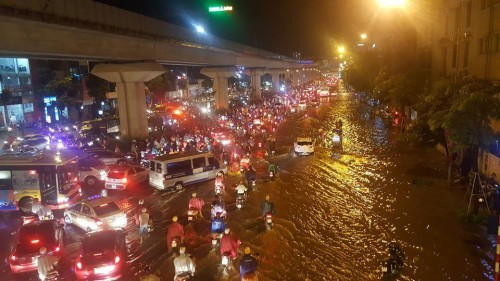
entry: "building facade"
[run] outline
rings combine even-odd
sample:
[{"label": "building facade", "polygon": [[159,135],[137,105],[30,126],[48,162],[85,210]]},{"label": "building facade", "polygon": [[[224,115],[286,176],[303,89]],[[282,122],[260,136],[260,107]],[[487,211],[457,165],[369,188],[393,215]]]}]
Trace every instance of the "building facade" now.
[{"label": "building facade", "polygon": [[[491,81],[495,84],[500,84],[500,0],[423,0],[420,4],[420,14],[422,18],[417,26],[418,34],[418,49],[422,55],[430,56],[429,69],[433,77],[445,77],[458,79],[463,76],[468,75]],[[490,149],[480,151],[478,162],[480,172],[488,176],[497,175],[496,180],[500,181],[500,140],[497,140]],[[495,133],[500,133],[500,120],[493,120],[491,125]]]}]

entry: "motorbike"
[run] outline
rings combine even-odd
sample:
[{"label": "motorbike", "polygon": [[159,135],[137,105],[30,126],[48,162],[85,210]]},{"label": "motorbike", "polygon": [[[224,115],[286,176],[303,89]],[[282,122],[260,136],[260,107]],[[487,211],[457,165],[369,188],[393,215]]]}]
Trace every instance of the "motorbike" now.
[{"label": "motorbike", "polygon": [[193,221],[198,215],[198,210],[193,208],[190,208],[188,211],[188,221]]},{"label": "motorbike", "polygon": [[192,274],[189,272],[180,272],[182,273],[177,273],[174,278],[174,281],[185,281],[192,280]]},{"label": "motorbike", "polygon": [[232,262],[230,257],[231,253],[229,252],[224,252],[221,257],[221,270],[223,271],[227,271],[231,268]]},{"label": "motorbike", "polygon": [[236,197],[236,205],[237,209],[240,209],[245,205],[246,201],[246,195],[244,194],[238,193]]},{"label": "motorbike", "polygon": [[148,222],[148,233],[152,233],[154,231],[153,220],[151,217]]},{"label": "motorbike", "polygon": [[171,242],[171,248],[174,252],[175,251],[180,247],[181,242],[181,238],[177,236],[173,238]]},{"label": "motorbike", "polygon": [[210,236],[212,236],[211,240],[212,248],[218,248],[216,247],[220,246],[220,240],[222,237],[222,233],[212,233],[212,235]]},{"label": "motorbike", "polygon": [[389,252],[390,258],[387,259],[381,262],[381,269],[383,277],[389,277],[394,276],[400,273],[404,264],[404,262],[405,256],[403,252],[400,248],[398,244],[391,242],[389,245]]},{"label": "motorbike", "polygon": [[274,172],[272,171],[270,171],[269,174],[270,179],[273,181],[274,181],[276,176]]},{"label": "motorbike", "polygon": [[265,216],[265,222],[266,228],[268,231],[272,229],[273,225],[273,215],[271,213],[267,213]]}]

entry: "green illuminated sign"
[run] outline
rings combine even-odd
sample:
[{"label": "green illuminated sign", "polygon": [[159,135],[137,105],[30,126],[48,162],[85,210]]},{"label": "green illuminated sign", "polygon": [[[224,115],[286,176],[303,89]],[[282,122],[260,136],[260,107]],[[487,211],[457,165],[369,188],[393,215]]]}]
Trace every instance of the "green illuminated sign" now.
[{"label": "green illuminated sign", "polygon": [[231,6],[212,6],[214,7],[209,7],[209,12],[223,12],[232,11],[233,9],[233,7]]}]

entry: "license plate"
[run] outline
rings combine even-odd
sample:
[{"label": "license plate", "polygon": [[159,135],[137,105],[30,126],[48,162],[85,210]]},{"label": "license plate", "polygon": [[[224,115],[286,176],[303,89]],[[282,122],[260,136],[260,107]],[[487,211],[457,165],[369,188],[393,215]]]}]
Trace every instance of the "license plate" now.
[{"label": "license plate", "polygon": [[388,270],[388,268],[386,267],[382,267],[382,272],[387,272]]},{"label": "license plate", "polygon": [[189,216],[188,218],[188,222],[189,221],[193,220],[193,217]]},{"label": "license plate", "polygon": [[110,268],[109,266],[105,266],[103,267],[95,268],[94,271],[95,274],[99,274],[110,273]]},{"label": "license plate", "polygon": [[270,224],[272,223],[272,219],[267,219],[267,223]]},{"label": "license plate", "polygon": [[217,244],[217,240],[216,239],[212,239],[212,245],[216,245]]}]

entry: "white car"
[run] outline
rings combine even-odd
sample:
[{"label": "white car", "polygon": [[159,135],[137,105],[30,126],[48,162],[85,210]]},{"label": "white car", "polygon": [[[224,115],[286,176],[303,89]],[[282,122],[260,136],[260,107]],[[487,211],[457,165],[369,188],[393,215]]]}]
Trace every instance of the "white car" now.
[{"label": "white car", "polygon": [[104,163],[92,157],[86,157],[88,158],[79,159],[78,161],[80,182],[84,183],[87,187],[92,187],[96,186],[100,182],[105,182],[109,169],[104,164]]},{"label": "white car", "polygon": [[297,156],[302,155],[314,155],[314,143],[312,138],[308,137],[298,137],[295,142],[294,145],[294,151]]},{"label": "white car", "polygon": [[319,96],[322,97],[328,97],[330,94],[329,88],[320,88],[322,89],[318,90]]},{"label": "white car", "polygon": [[98,195],[90,196],[86,201],[76,203],[64,211],[64,220],[66,224],[73,224],[88,232],[93,231],[107,229],[123,229],[127,224],[127,220],[126,215],[113,200],[107,197],[103,197]]},{"label": "white car", "polygon": [[138,183],[147,182],[149,181],[149,172],[150,171],[138,166],[114,166],[110,166],[105,183],[105,189],[117,189],[122,190],[132,185],[137,185]]}]

